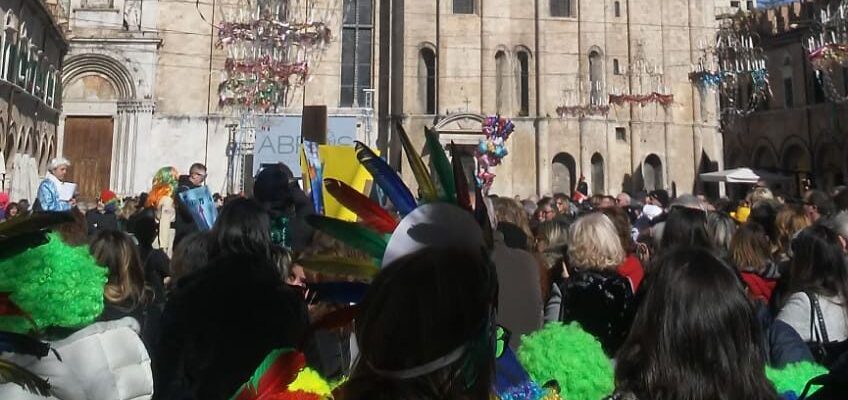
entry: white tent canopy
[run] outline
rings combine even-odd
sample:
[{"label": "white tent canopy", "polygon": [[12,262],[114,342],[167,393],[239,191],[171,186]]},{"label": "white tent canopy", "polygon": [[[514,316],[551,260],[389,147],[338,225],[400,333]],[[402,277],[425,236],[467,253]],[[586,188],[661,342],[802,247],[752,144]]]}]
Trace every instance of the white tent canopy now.
[{"label": "white tent canopy", "polygon": [[701,180],[705,182],[747,183],[754,184],[761,180],[767,181],[783,181],[791,179],[790,177],[763,171],[756,171],[749,168],[736,168],[734,169],[700,174]]}]

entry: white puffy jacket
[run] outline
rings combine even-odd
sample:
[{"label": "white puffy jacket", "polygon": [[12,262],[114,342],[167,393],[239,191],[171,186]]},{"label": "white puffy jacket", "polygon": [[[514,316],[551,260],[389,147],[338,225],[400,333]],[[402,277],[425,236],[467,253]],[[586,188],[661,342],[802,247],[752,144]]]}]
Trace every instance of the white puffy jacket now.
[{"label": "white puffy jacket", "polygon": [[[63,360],[59,361],[53,353],[39,360],[36,357],[4,353],[3,358],[13,362],[48,380],[52,386],[53,396],[48,399],[69,400],[148,400],[152,398],[153,390],[153,381],[150,358],[146,349],[139,336],[140,325],[134,318],[126,317],[119,320],[96,323],[78,331],[65,339],[51,343]],[[45,398],[25,391],[15,384],[0,385],[0,399],[31,400],[44,400]]]}]

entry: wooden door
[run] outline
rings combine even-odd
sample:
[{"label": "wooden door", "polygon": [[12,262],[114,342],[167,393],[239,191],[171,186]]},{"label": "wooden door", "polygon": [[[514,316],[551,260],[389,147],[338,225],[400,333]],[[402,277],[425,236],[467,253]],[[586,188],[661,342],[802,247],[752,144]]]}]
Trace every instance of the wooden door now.
[{"label": "wooden door", "polygon": [[67,180],[78,184],[79,201],[95,201],[101,190],[110,189],[110,179],[114,122],[112,117],[67,117],[65,124],[63,155],[73,164],[69,170]]}]

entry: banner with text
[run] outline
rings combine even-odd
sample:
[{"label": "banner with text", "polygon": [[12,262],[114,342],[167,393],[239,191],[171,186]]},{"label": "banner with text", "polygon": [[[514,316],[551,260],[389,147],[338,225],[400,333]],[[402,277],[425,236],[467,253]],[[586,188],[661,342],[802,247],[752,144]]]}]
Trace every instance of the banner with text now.
[{"label": "banner with text", "polygon": [[[301,128],[302,118],[298,116],[272,116],[267,118],[261,118],[257,119],[256,138],[254,153],[253,175],[255,176],[262,167],[283,162],[292,170],[294,177],[300,177],[302,173],[300,162],[301,152]],[[352,146],[357,134],[357,116],[329,116],[328,121],[328,145],[343,145]]]}]

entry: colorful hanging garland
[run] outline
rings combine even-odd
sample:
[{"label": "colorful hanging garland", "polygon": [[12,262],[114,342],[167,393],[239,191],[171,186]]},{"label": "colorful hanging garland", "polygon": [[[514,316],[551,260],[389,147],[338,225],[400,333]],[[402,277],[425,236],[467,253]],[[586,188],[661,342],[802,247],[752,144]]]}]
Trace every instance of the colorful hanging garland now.
[{"label": "colorful hanging garland", "polygon": [[663,94],[656,92],[652,92],[651,94],[643,95],[621,94],[623,95],[609,95],[609,103],[614,105],[621,106],[627,104],[636,104],[643,107],[650,103],[657,103],[664,107],[667,107],[673,104],[674,100],[673,94]]},{"label": "colorful hanging garland", "polygon": [[699,71],[695,72],[691,72],[689,75],[689,81],[701,87],[706,88],[714,88],[719,86],[723,80],[722,74],[716,72],[708,71]]},{"label": "colorful hanging garland", "polygon": [[556,109],[556,111],[560,118],[571,117],[577,117],[582,118],[588,116],[606,116],[609,112],[610,107],[607,105],[587,105],[585,106],[561,106]]},{"label": "colorful hanging garland", "polygon": [[322,22],[297,23],[293,24],[275,19],[264,18],[250,23],[224,22],[218,29],[219,40],[216,45],[221,48],[239,41],[245,41],[252,42],[256,41],[271,42],[279,46],[289,43],[305,48],[322,47],[332,40],[332,31]]},{"label": "colorful hanging garland", "polygon": [[506,142],[515,129],[513,122],[510,119],[499,116],[489,116],[484,123],[482,129],[486,139],[480,140],[478,148],[476,152],[477,164],[477,180],[480,187],[486,189],[490,188],[496,175],[490,171],[490,167],[498,166],[504,157],[508,155],[506,147]]},{"label": "colorful hanging garland", "polygon": [[828,44],[811,51],[808,57],[809,61],[819,70],[828,69],[837,66],[846,65],[848,62],[848,44]]}]

